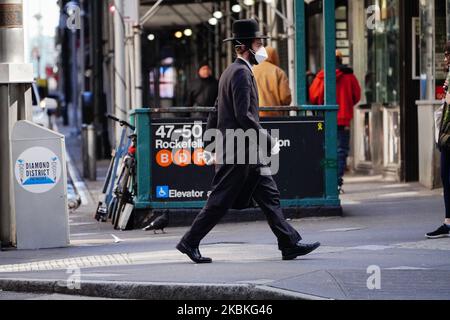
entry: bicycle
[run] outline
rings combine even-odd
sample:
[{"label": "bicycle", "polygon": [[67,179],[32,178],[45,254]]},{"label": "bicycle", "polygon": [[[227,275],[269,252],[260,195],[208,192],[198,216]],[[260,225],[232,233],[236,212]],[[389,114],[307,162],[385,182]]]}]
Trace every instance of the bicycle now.
[{"label": "bicycle", "polygon": [[[114,154],[108,172],[104,188],[104,193],[106,193],[109,185],[114,185],[110,201],[105,196],[105,205],[100,201],[96,215],[96,220],[106,222],[109,218],[115,229],[127,230],[128,222],[134,208],[134,198],[137,194],[136,169],[136,148],[137,136],[135,132],[136,128],[127,122],[119,119],[111,115],[107,115],[107,118],[119,123],[124,129],[122,139],[127,129],[133,130],[133,134],[128,136],[131,142],[121,162],[117,182],[114,175],[117,171],[116,161],[120,160],[120,146]],[[122,146],[123,139],[120,140]]]}]

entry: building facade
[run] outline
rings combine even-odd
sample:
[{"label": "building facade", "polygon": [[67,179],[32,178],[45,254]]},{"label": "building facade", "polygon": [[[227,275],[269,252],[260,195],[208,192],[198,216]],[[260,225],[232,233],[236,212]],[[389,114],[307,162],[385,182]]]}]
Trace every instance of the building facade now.
[{"label": "building facade", "polygon": [[[71,89],[70,61],[76,61],[79,67],[78,88],[79,104],[90,121],[96,121],[104,141],[109,139],[114,147],[115,132],[101,116],[105,112],[113,113],[119,110],[119,116],[124,117],[134,108],[184,106],[186,92],[201,61],[209,61],[217,79],[233,58],[231,45],[222,43],[223,39],[230,36],[233,20],[245,18],[256,18],[265,33],[271,36],[268,44],[276,48],[280,56],[280,67],[287,72],[294,96],[298,94],[295,90],[299,75],[295,73],[295,0],[213,1],[170,0],[159,3],[155,1],[140,1],[139,12],[140,26],[138,30],[130,25],[122,31],[124,38],[119,40],[120,16],[116,1],[104,0],[99,7],[84,1],[79,1],[84,13],[83,28],[78,34],[78,54],[70,54],[71,33],[64,29],[61,45],[63,55],[61,62],[64,72],[66,98],[70,102]],[[432,149],[433,141],[429,136],[433,128],[426,128],[426,124],[431,123],[432,113],[442,95],[441,88],[445,73],[442,67],[443,54],[442,48],[449,37],[449,0],[336,0],[336,46],[344,55],[344,62],[352,66],[362,88],[362,100],[355,110],[349,167],[356,173],[382,176],[399,181],[424,181],[432,175],[437,182],[438,162]],[[322,7],[328,0],[307,0],[305,4],[307,53],[306,64],[312,76],[323,68],[323,26]],[[142,104],[136,105],[128,87],[132,86],[137,62],[141,63],[138,74],[142,79],[142,86],[133,84],[142,91]],[[82,95],[84,91],[92,92],[94,97],[92,114],[83,103]],[[123,66],[117,65],[119,54],[124,54],[128,62]],[[139,50],[140,54],[133,57],[130,50]],[[137,33],[143,45],[135,44]],[[129,85],[124,89],[119,85],[125,80]],[[434,105],[426,109],[423,105]],[[123,68],[121,76],[118,67]],[[68,1],[61,1],[62,6]]]}]

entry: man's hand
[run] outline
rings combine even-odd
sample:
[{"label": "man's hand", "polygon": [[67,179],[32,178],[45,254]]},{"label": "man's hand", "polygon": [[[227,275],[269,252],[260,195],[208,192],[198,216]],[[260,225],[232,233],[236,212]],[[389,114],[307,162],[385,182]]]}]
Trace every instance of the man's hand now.
[{"label": "man's hand", "polygon": [[271,155],[278,155],[280,152],[280,146],[278,141],[276,141],[274,145],[274,146],[271,151]]}]

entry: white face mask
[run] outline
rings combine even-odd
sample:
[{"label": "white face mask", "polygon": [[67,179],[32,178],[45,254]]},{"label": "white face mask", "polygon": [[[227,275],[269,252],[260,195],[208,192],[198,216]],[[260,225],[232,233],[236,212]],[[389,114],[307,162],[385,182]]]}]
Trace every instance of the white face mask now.
[{"label": "white face mask", "polygon": [[[251,54],[253,54],[257,63],[258,65],[268,59],[268,54],[264,46],[263,46],[256,52],[251,49],[249,50]],[[243,44],[238,41],[237,41],[239,45],[244,46]]]},{"label": "white face mask", "polygon": [[257,62],[259,64],[263,62],[268,59],[268,54],[264,46],[262,46],[256,53],[252,50],[249,51],[254,55]]}]

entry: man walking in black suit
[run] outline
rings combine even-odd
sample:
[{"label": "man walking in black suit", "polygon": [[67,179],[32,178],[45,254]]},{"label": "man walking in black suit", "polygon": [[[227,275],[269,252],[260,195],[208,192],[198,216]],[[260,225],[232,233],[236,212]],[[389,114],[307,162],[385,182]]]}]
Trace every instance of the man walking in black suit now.
[{"label": "man walking in black suit", "polygon": [[[201,255],[199,249],[200,242],[213,228],[227,212],[230,208],[241,209],[248,208],[254,199],[265,215],[270,227],[278,241],[278,246],[282,253],[283,260],[292,260],[299,256],[306,255],[319,247],[321,243],[307,244],[300,243],[301,236],[284,218],[280,203],[280,193],[271,175],[267,175],[267,168],[260,164],[250,164],[224,163],[216,164],[216,172],[212,184],[212,191],[205,206],[196,218],[191,227],[178,244],[177,249],[188,256],[194,263],[212,263],[211,259]],[[259,108],[257,87],[252,71],[252,66],[261,63],[267,57],[262,40],[268,38],[260,33],[258,23],[254,20],[237,20],[233,25],[233,31],[234,37],[223,41],[232,41],[239,58],[224,71],[219,83],[219,95],[216,103],[217,111],[209,116],[207,129],[217,129],[226,138],[230,129],[247,131],[254,130],[259,133],[264,132],[259,122]],[[279,153],[279,145],[270,135],[266,134],[266,140],[258,143],[268,143],[270,147],[272,156]],[[245,153],[251,153],[246,148]]]}]

